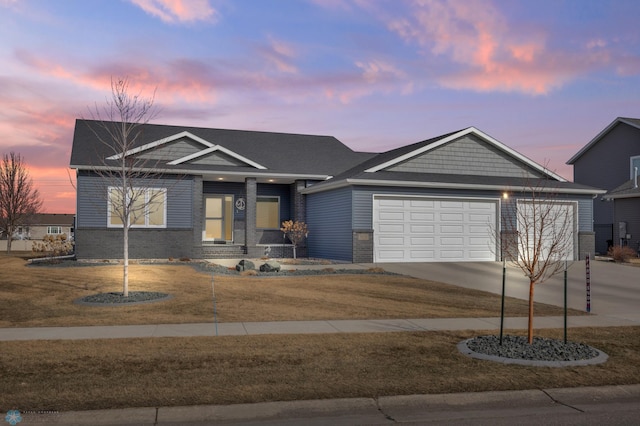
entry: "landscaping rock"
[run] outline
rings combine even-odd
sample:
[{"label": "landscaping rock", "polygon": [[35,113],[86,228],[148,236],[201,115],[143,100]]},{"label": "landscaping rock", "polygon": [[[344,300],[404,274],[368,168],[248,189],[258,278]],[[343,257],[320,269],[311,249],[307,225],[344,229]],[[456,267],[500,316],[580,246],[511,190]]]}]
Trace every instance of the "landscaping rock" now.
[{"label": "landscaping rock", "polygon": [[252,261],[248,260],[241,260],[236,266],[236,270],[240,272],[247,270],[255,270],[255,265]]},{"label": "landscaping rock", "polygon": [[279,272],[281,269],[281,265],[276,261],[270,260],[260,266],[260,271],[263,272]]}]

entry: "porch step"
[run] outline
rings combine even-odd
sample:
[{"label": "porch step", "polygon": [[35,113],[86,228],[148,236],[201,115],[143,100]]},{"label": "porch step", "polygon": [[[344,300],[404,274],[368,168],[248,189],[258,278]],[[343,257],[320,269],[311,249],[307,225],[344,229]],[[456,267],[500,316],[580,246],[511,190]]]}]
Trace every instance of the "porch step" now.
[{"label": "porch step", "polygon": [[246,247],[241,245],[223,244],[212,244],[208,245],[202,245],[202,258],[219,259],[228,259],[241,258],[246,255]]}]

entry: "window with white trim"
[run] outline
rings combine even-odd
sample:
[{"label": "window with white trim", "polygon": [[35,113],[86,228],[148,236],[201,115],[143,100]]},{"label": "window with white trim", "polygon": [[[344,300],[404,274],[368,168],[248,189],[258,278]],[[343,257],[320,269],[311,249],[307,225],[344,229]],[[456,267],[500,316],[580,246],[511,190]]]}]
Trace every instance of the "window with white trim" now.
[{"label": "window with white trim", "polygon": [[269,229],[280,229],[280,218],[279,214],[280,210],[280,201],[279,197],[257,197],[256,206],[256,228]]},{"label": "window with white trim", "polygon": [[59,226],[48,226],[47,229],[47,234],[62,234],[62,228]]},{"label": "window with white trim", "polygon": [[640,174],[640,155],[638,156],[634,156],[630,157],[630,179],[634,179],[635,175],[635,170],[637,167],[639,176]]},{"label": "window with white trim", "polygon": [[[129,223],[132,228],[166,228],[166,204],[167,194],[165,188],[132,188],[127,195],[128,201],[130,204],[130,210]],[[123,210],[122,189],[114,187],[109,187],[108,192],[108,200],[107,223],[107,227],[123,227]]]}]

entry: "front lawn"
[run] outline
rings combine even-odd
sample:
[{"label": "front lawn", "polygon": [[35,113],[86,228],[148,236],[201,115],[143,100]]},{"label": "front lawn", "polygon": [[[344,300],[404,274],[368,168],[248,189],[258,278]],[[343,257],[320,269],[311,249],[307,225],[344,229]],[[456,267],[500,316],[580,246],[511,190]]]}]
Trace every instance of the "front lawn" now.
[{"label": "front lawn", "polygon": [[[154,291],[172,294],[173,298],[162,302],[130,306],[104,307],[83,306],[73,303],[75,299],[98,293],[122,291],[122,267],[117,265],[60,267],[28,266],[24,259],[0,256],[0,268],[3,278],[0,284],[0,327],[69,326],[92,325],[116,325],[213,322],[213,292],[215,288],[218,322],[241,322],[307,320],[472,317],[497,317],[500,312],[500,297],[494,294],[403,276],[383,274],[336,274],[301,276],[246,277],[205,273],[185,263],[130,265],[130,291]],[[506,304],[506,316],[527,316],[527,301],[508,298]],[[562,315],[562,308],[536,303],[536,315]],[[583,315],[581,311],[570,311],[570,315]]]}]

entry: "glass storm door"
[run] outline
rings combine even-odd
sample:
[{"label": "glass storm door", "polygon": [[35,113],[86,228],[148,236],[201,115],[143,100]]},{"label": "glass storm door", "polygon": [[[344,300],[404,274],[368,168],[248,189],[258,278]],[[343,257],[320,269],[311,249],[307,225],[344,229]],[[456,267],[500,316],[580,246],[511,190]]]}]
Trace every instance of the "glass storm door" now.
[{"label": "glass storm door", "polygon": [[205,212],[204,219],[203,241],[232,241],[233,237],[233,195],[206,195],[204,201]]}]

